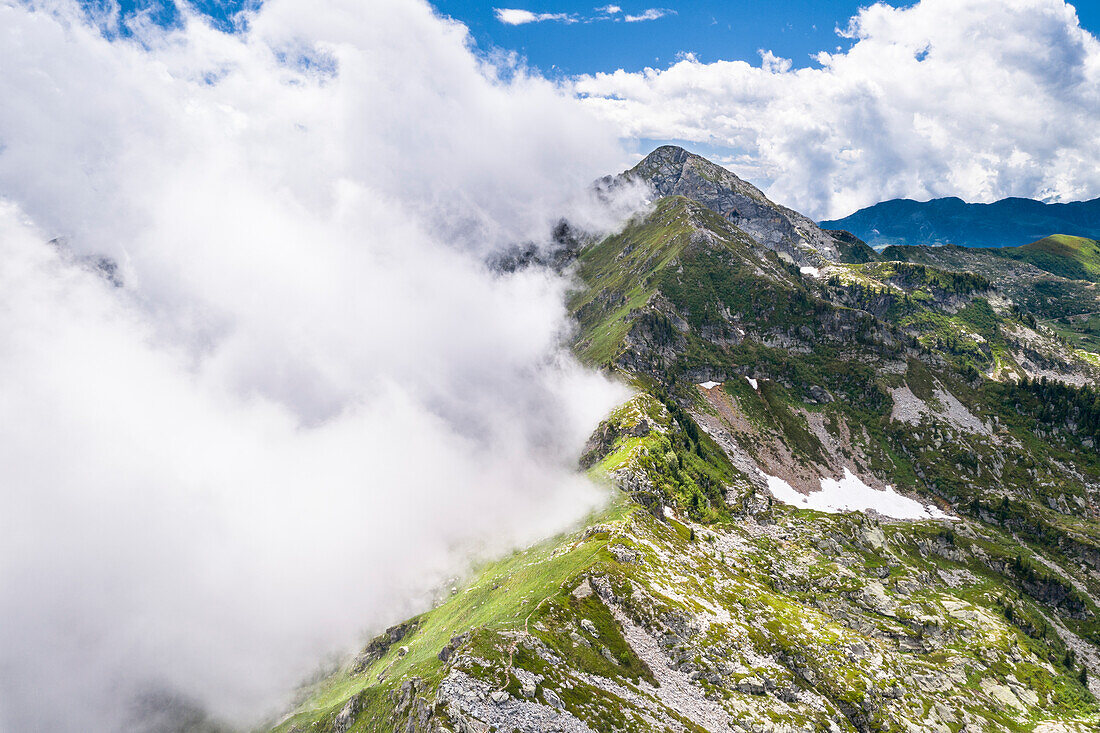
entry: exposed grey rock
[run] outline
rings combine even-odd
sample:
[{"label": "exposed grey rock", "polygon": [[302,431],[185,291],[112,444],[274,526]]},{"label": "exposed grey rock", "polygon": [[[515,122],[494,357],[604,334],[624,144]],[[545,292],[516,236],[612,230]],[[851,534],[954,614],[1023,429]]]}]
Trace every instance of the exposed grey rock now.
[{"label": "exposed grey rock", "polygon": [[359,697],[350,698],[333,721],[333,733],[346,733],[350,728],[354,722],[355,716],[358,710]]},{"label": "exposed grey rock", "polygon": [[626,564],[636,564],[638,559],[637,553],[622,545],[612,545],[608,548],[611,553],[620,562]]},{"label": "exposed grey rock", "polygon": [[362,673],[372,664],[383,656],[396,643],[402,640],[418,626],[415,620],[389,627],[384,633],[372,639],[364,650],[357,656],[352,665],[351,672],[356,673]]},{"label": "exposed grey rock", "polygon": [[766,689],[762,680],[756,677],[750,677],[739,681],[737,686],[739,691],[747,694],[760,695],[765,694]]},{"label": "exposed grey rock", "polygon": [[[488,723],[496,730],[525,733],[594,733],[587,725],[567,711],[549,704],[545,705],[534,700],[513,698],[501,690],[493,690],[487,683],[473,678],[454,668],[440,684],[437,702],[446,706],[452,718],[464,717],[469,730],[489,730]],[[544,689],[543,693],[549,703],[548,691]],[[486,727],[478,728],[474,724],[480,724]]]},{"label": "exposed grey rock", "polygon": [[659,196],[684,196],[705,205],[743,230],[765,247],[787,255],[799,265],[823,265],[825,258],[836,261],[842,258],[835,239],[806,217],[794,211],[771,202],[759,189],[744,181],[726,169],[676,146],[662,146],[651,153],[624,176],[628,178],[640,178],[649,182]]},{"label": "exposed grey rock", "polygon": [[596,594],[605,602],[611,604],[616,604],[620,601],[615,595],[607,578],[600,576],[593,576],[590,580],[591,585]]},{"label": "exposed grey rock", "polygon": [[447,645],[444,646],[436,656],[440,661],[447,662],[453,657],[457,649],[465,642],[469,635],[468,633],[462,633],[452,637]]},{"label": "exposed grey rock", "polygon": [[543,694],[544,698],[549,705],[559,710],[564,708],[564,704],[556,692],[551,689],[543,687]]}]

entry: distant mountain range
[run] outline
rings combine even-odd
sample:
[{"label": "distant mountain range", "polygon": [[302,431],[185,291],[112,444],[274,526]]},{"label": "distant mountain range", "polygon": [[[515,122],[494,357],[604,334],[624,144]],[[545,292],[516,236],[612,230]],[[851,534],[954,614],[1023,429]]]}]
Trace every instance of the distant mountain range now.
[{"label": "distant mountain range", "polygon": [[1100,239],[1100,198],[1088,201],[1050,204],[1026,198],[1008,198],[989,204],[972,204],[953,196],[924,202],[902,199],[885,201],[863,209],[841,219],[820,222],[823,228],[845,230],[855,235],[876,249],[891,245],[932,245],[953,244],[972,247],[1022,246],[1056,233]]}]

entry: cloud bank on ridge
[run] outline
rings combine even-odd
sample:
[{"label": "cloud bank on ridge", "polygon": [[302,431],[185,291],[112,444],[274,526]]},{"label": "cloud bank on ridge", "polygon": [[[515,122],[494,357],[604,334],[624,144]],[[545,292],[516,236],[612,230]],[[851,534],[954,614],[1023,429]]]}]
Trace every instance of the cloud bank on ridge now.
[{"label": "cloud bank on ridge", "polygon": [[[92,20],[72,1],[0,2],[0,472],[0,728],[7,730],[137,730],[132,701],[160,691],[197,701],[225,720],[248,721],[275,709],[324,654],[353,650],[362,634],[423,607],[437,583],[461,570],[470,553],[497,552],[565,527],[602,502],[602,494],[573,472],[575,458],[592,425],[621,395],[620,388],[577,366],[559,347],[565,327],[562,280],[533,272],[501,277],[480,263],[504,244],[542,239],[562,213],[592,230],[614,226],[639,198],[611,211],[582,194],[589,181],[625,162],[614,131],[546,81],[480,60],[470,52],[465,27],[436,16],[426,2],[331,0],[323,14],[305,0],[270,0],[244,17],[244,30],[228,35],[183,10],[183,27],[166,31],[135,20],[132,38],[102,32],[111,15]],[[116,287],[88,264],[103,256],[115,261],[123,287]]]}]

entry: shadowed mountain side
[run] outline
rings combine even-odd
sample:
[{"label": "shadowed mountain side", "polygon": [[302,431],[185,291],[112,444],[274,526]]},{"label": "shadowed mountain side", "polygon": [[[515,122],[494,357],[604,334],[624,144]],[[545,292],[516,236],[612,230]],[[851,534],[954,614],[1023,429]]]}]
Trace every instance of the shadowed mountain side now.
[{"label": "shadowed mountain side", "polygon": [[951,244],[974,247],[1000,247],[1025,245],[1056,232],[1095,239],[1100,237],[1100,199],[1079,202],[1050,204],[1026,198],[1009,198],[988,204],[973,204],[954,197],[921,202],[905,199],[889,200],[867,207],[841,219],[820,222],[822,227],[847,230],[877,249],[890,245],[934,245]]}]

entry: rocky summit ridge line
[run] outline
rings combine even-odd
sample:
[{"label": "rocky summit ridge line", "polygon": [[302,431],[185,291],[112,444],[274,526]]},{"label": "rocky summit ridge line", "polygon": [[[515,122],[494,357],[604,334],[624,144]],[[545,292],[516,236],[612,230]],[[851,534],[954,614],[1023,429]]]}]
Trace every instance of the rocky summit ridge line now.
[{"label": "rocky summit ridge line", "polygon": [[627,179],[641,179],[650,184],[659,196],[683,196],[698,202],[731,221],[761,244],[784,254],[800,265],[817,265],[825,259],[841,260],[840,250],[836,241],[811,220],[799,213],[771,202],[761,191],[724,168],[676,146],[663,146],[656,149],[623,176]]},{"label": "rocky summit ridge line", "polygon": [[657,199],[619,232],[600,241],[576,242],[551,266],[568,268],[578,284],[568,303],[578,325],[573,346],[581,359],[632,385],[635,394],[596,428],[580,460],[581,468],[613,494],[607,507],[574,531],[477,568],[433,609],[390,628],[332,674],[303,689],[300,702],[271,728],[280,732],[711,731],[1084,732],[1100,726],[1100,456],[1100,356],[1090,341],[1070,338],[1043,294],[1052,286],[1072,294],[1073,316],[1100,311],[1096,282],[1049,273],[1030,262],[920,247],[878,255],[850,233],[825,231],[717,165],[677,147],[662,147],[615,180],[644,180]]}]

